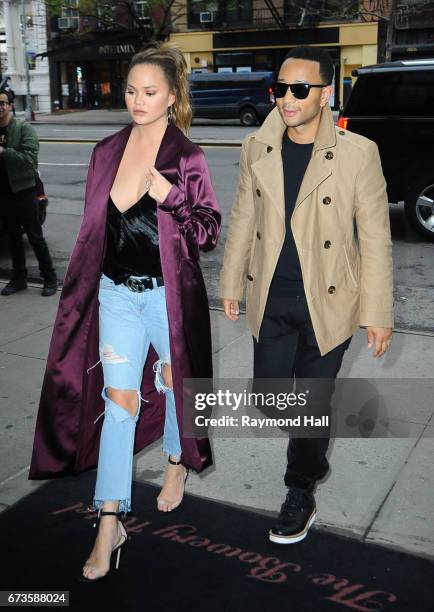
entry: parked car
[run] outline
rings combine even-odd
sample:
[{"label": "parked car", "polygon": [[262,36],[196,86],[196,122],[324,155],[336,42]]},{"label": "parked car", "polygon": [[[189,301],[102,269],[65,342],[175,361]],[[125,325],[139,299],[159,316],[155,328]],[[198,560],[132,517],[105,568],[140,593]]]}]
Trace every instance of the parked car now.
[{"label": "parked car", "polygon": [[434,59],[420,60],[398,61],[363,67],[353,71],[353,75],[358,77],[350,96],[338,119],[338,126],[345,128],[365,136],[376,142],[379,148],[383,170],[387,183],[389,201],[395,203],[404,200],[406,216],[413,227],[425,238],[434,241]]},{"label": "parked car", "polygon": [[273,106],[275,101],[272,89],[274,78],[273,72],[258,72],[245,73],[238,72],[226,73],[190,73],[189,78],[194,117],[207,118],[239,118],[242,125],[253,126],[263,121]]}]

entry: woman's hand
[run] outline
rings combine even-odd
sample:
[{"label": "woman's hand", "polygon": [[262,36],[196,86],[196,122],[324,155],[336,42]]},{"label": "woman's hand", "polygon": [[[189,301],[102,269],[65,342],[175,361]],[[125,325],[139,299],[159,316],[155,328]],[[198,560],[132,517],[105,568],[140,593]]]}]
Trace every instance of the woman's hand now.
[{"label": "woman's hand", "polygon": [[162,175],[153,167],[148,168],[147,180],[149,183],[149,187],[148,189],[149,195],[159,203],[163,202],[167,197],[173,185]]}]

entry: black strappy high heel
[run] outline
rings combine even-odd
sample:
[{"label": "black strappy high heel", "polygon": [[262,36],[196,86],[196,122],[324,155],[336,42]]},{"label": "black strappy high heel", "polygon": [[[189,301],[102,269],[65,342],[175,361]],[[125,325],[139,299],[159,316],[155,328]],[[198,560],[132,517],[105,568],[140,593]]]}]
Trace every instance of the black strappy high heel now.
[{"label": "black strappy high heel", "polygon": [[[122,533],[121,535],[121,539],[115,546],[112,551],[111,555],[117,550],[116,568],[117,570],[119,566],[120,554],[122,546],[124,546],[127,541],[128,537],[124,526],[122,522],[121,517],[123,515],[125,516],[123,512],[115,512],[103,511],[99,508],[97,519],[93,526],[94,527],[98,527],[101,517],[107,515],[112,515],[117,516],[119,521]],[[88,578],[83,575],[80,576],[80,580],[86,582],[94,582],[104,577],[108,574],[110,570],[106,574],[93,578]],[[111,556],[109,561],[111,562]]]},{"label": "black strappy high heel", "polygon": [[[169,505],[171,505],[170,510],[166,510],[169,512],[173,510],[179,506],[182,501],[185,489],[185,484],[189,473],[189,469],[184,466],[185,469],[182,492],[180,498],[174,502]],[[161,497],[161,492],[157,499],[157,506],[160,511],[164,511],[162,506],[169,503],[168,501]],[[177,465],[182,464],[181,460],[175,461],[168,455],[168,462],[173,465]]]}]

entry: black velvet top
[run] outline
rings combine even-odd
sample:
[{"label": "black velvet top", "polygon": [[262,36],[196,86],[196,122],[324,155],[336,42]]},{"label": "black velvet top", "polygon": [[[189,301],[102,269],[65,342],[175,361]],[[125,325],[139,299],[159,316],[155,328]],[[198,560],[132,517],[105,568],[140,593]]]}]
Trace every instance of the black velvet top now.
[{"label": "black velvet top", "polygon": [[123,213],[118,209],[109,195],[107,215],[107,246],[103,266],[103,272],[117,284],[121,283],[129,276],[142,276],[147,275],[155,277],[162,276],[158,237],[157,214],[157,205],[155,200],[146,192],[139,200]]}]

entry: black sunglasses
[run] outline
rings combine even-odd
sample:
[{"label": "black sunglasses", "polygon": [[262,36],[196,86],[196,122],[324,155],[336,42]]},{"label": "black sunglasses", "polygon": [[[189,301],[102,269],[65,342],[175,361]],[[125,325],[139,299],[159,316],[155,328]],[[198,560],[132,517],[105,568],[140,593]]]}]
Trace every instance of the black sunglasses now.
[{"label": "black sunglasses", "polygon": [[283,98],[286,94],[289,87],[293,95],[296,99],[305,99],[309,94],[311,88],[316,87],[324,87],[328,85],[320,84],[315,85],[307,83],[297,83],[291,84],[280,82],[275,82],[273,86],[273,92],[276,98]]}]

